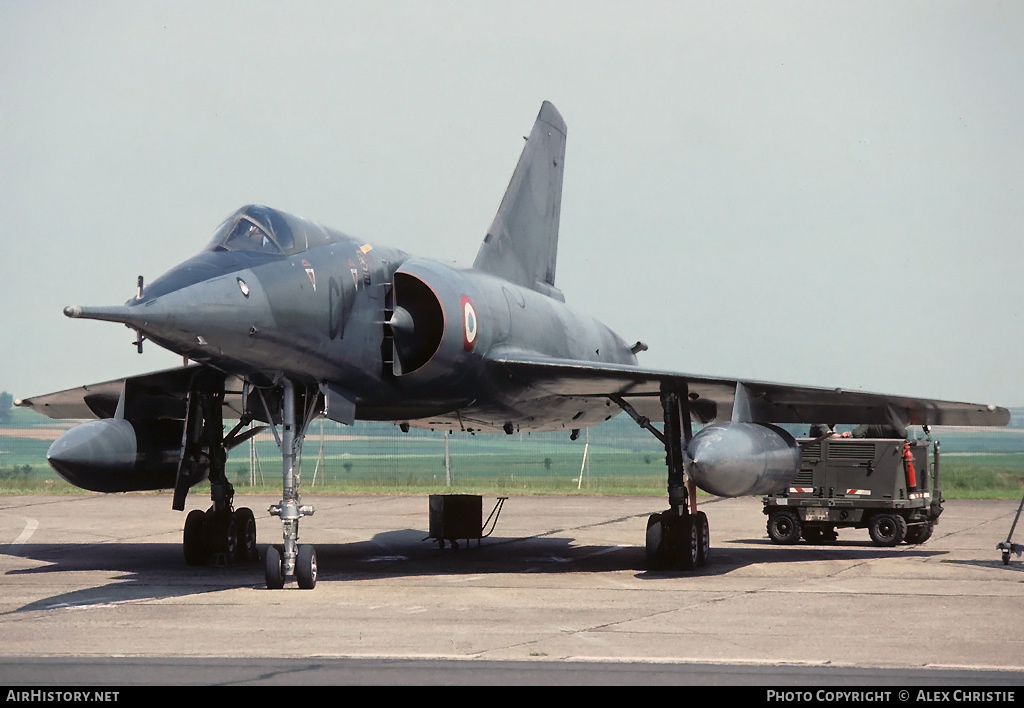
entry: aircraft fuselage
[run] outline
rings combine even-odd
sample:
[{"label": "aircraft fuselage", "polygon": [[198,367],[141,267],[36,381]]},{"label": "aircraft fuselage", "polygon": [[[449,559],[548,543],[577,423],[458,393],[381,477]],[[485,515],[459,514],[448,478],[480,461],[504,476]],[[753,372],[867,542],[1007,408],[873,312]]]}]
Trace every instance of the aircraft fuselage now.
[{"label": "aircraft fuselage", "polygon": [[487,274],[412,256],[398,250],[370,245],[275,211],[296,231],[328,233],[331,240],[291,255],[210,248],[167,272],[122,307],[78,309],[77,316],[122,321],[163,347],[199,363],[234,373],[245,372],[257,381],[287,377],[297,381],[333,383],[353,399],[359,419],[390,420],[430,427],[456,426],[465,429],[501,429],[510,424],[519,429],[579,428],[605,420],[617,411],[606,404],[548,396],[538,391],[505,386],[485,356],[503,351],[573,360],[636,365],[635,355],[620,337],[596,320],[577,314],[558,299]]}]

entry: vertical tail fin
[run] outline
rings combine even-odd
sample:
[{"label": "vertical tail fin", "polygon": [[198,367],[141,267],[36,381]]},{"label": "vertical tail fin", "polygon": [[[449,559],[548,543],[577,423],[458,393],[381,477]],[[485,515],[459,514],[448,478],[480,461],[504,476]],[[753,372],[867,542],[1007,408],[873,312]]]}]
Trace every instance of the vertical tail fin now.
[{"label": "vertical tail fin", "polygon": [[556,108],[551,103],[544,101],[492,224],[476,257],[474,268],[564,301],[561,293],[554,287],[566,135],[566,125]]}]

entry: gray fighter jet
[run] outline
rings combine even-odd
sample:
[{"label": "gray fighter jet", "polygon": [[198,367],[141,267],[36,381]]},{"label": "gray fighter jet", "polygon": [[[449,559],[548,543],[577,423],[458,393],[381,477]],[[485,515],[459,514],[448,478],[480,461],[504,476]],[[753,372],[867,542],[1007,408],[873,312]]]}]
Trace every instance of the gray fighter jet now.
[{"label": "gray fighter jet", "polygon": [[[361,240],[264,206],[244,206],[222,223],[205,249],[146,286],[140,277],[136,296],[120,307],[66,307],[66,316],[120,322],[135,330],[140,351],[145,338],[190,360],[187,366],[22,400],[18,403],[55,418],[97,418],[69,430],[49,450],[48,461],[66,481],[102,493],[174,488],[173,507],[182,511],[188,489],[205,478],[211,482],[211,508],[189,512],[184,525],[184,552],[188,563],[202,563],[214,552],[256,557],[255,522],[251,510],[233,507],[233,489],[224,474],[227,451],[260,430],[257,421],[272,429],[282,452],[283,500],[270,510],[283,522],[283,543],[267,547],[266,586],[279,589],[292,576],[303,589],[316,585],[315,547],[298,543],[299,520],[314,511],[300,501],[295,462],[309,423],[320,415],[347,425],[357,420],[393,421],[403,427],[505,432],[566,429],[572,436],[623,411],[665,445],[669,509],[650,516],[645,538],[650,566],[693,568],[705,563],[710,548],[707,516],[696,508],[696,487],[720,496],[760,495],[786,485],[800,468],[799,446],[779,423],[864,423],[908,425],[1006,425],[1008,410],[990,406],[703,376],[643,368],[635,358],[645,345],[627,343],[606,326],[569,308],[554,282],[567,126],[554,106],[544,102],[491,226],[470,269],[460,269]],[[240,420],[225,434],[224,418]],[[705,425],[694,435],[692,421]]]}]

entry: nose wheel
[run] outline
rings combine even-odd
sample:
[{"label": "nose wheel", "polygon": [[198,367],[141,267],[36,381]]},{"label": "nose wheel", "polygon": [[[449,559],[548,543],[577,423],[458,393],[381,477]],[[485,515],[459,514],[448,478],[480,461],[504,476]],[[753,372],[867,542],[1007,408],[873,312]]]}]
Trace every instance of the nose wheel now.
[{"label": "nose wheel", "polygon": [[300,545],[297,556],[295,572],[298,585],[301,589],[312,589],[315,587],[317,578],[317,562],[315,548],[312,544]]},{"label": "nose wheel", "polygon": [[[294,577],[300,589],[312,589],[316,586],[317,574],[317,564],[315,548],[312,544],[299,545],[295,562]],[[284,567],[283,547],[279,545],[268,546],[265,561],[265,581],[268,589],[282,589],[287,578]]]},{"label": "nose wheel", "polygon": [[265,561],[265,578],[267,589],[281,589],[284,585],[285,577],[282,562],[282,551],[280,546],[268,546]]},{"label": "nose wheel", "polygon": [[[299,545],[299,522],[302,517],[312,515],[314,511],[311,506],[302,505],[298,491],[300,478],[296,463],[308,424],[314,416],[319,397],[319,390],[305,390],[302,396],[307,405],[301,413],[297,411],[296,386],[289,378],[282,381],[281,434],[278,438],[276,427],[271,426],[282,452],[282,501],[270,507],[269,513],[280,518],[283,528],[283,544],[268,547],[265,559],[265,578],[268,589],[281,589],[288,578],[294,577],[302,590],[315,588],[317,576],[317,565],[315,549],[312,545]],[[267,418],[272,418],[267,410]]]}]

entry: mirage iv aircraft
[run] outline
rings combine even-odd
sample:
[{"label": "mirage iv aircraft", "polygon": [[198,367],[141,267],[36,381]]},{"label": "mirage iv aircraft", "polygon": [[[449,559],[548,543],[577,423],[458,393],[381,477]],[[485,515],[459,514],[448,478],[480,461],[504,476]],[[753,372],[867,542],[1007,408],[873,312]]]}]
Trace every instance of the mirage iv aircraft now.
[{"label": "mirage iv aircraft", "polygon": [[[256,526],[252,510],[233,507],[233,489],[225,475],[226,452],[269,425],[282,452],[283,500],[269,510],[283,522],[283,543],[268,545],[265,556],[266,585],[278,589],[293,577],[301,589],[315,586],[317,570],[314,546],[298,543],[300,519],[314,512],[300,500],[296,460],[309,423],[319,415],[347,425],[359,420],[390,421],[402,426],[481,432],[580,430],[624,412],[665,445],[669,509],[649,516],[645,542],[650,567],[692,569],[706,563],[709,551],[709,520],[696,506],[696,487],[718,496],[761,495],[788,484],[800,468],[800,445],[779,424],[1006,425],[1009,411],[991,406],[683,374],[640,367],[635,356],[647,346],[628,343],[604,325],[569,308],[554,282],[567,126],[554,106],[543,102],[509,185],[471,268],[461,269],[364,241],[264,206],[245,206],[222,223],[205,249],[145,286],[140,277],[136,296],[120,307],[66,307],[66,316],[120,322],[136,331],[140,352],[144,338],[189,360],[186,366],[26,399],[18,402],[54,418],[96,418],[70,429],[49,448],[48,461],[64,479],[82,488],[104,492],[174,489],[172,508],[184,511],[188,489],[208,478],[213,505],[188,513],[184,526],[183,551],[188,564],[205,563],[212,552],[256,559]],[[225,433],[225,418],[240,422]]]}]

